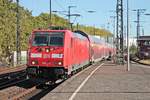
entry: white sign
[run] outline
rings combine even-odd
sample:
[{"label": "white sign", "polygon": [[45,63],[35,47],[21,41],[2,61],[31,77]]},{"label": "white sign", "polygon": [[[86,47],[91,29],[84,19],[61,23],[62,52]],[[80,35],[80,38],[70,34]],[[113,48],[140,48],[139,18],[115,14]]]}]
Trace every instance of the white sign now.
[{"label": "white sign", "polygon": [[42,56],[42,54],[40,53],[31,53],[31,58],[41,58]]},{"label": "white sign", "polygon": [[63,54],[52,54],[52,58],[63,58]]}]

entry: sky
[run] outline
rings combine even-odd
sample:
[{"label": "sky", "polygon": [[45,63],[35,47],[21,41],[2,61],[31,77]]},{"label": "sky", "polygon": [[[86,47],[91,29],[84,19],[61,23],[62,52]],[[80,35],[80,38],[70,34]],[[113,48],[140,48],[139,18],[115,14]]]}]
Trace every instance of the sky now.
[{"label": "sky", "polygon": [[[117,0],[51,0],[52,2],[52,11],[68,11],[68,6],[77,6],[72,8],[71,9],[71,13],[74,14],[80,14],[81,16],[76,18],[74,17],[71,18],[71,21],[75,23],[75,24],[78,23],[83,25],[92,26],[99,28],[104,28],[112,32],[113,32],[113,19],[109,17],[111,16],[115,16],[116,15],[114,11],[115,11],[116,5]],[[143,31],[145,35],[150,35],[150,29],[149,31],[150,25],[150,16],[147,16],[143,14],[146,13],[150,13],[150,0],[129,0],[129,15],[130,33],[130,37],[136,37],[136,23],[133,21],[136,21],[137,17],[136,14],[137,13],[131,10],[138,9],[146,9],[146,11],[142,14],[141,15],[140,20],[141,18],[141,22],[140,23],[142,27],[140,28],[141,30],[141,35]],[[37,16],[41,13],[44,12],[49,13],[49,0],[20,0],[20,5],[28,9],[28,10],[32,11],[33,16]],[[126,25],[126,1],[128,0],[123,0],[124,4],[124,28]],[[56,13],[66,19],[67,19],[67,16],[64,15],[64,13]],[[96,11],[92,13],[87,12],[90,11]],[[124,31],[125,33],[125,30]]]}]

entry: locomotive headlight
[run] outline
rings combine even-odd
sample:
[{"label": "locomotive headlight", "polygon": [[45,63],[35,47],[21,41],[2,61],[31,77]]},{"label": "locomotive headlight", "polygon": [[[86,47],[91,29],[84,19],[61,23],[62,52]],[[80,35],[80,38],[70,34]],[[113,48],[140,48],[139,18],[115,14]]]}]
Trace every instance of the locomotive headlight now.
[{"label": "locomotive headlight", "polygon": [[38,64],[38,61],[32,61],[31,64],[33,65]]},{"label": "locomotive headlight", "polygon": [[46,52],[48,53],[50,51],[47,47]]},{"label": "locomotive headlight", "polygon": [[32,65],[36,64],[35,63],[35,61],[32,61]]},{"label": "locomotive headlight", "polygon": [[58,62],[58,65],[62,65],[62,62]]}]

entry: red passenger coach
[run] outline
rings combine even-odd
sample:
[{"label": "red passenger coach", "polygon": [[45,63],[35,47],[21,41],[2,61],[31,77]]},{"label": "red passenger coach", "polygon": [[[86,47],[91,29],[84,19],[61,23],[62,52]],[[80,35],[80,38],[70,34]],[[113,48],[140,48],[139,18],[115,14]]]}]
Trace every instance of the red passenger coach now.
[{"label": "red passenger coach", "polygon": [[39,78],[49,79],[53,79],[55,80],[59,78],[63,78],[70,74],[75,70],[82,67],[83,66],[89,64],[90,58],[89,49],[90,43],[87,35],[84,33],[76,31],[77,32],[72,32],[68,30],[36,30],[32,32],[31,38],[29,43],[28,56],[27,69],[27,73],[29,77],[35,76]]},{"label": "red passenger coach", "polygon": [[103,43],[99,40],[101,39],[99,39],[94,36],[89,35],[90,42],[91,54],[91,62],[93,62],[98,61],[104,57],[104,48]]},{"label": "red passenger coach", "polygon": [[115,53],[115,49],[111,44],[107,43],[104,41],[94,36],[90,35],[88,36],[90,40],[91,55],[91,62],[94,62],[99,61],[103,59],[111,58]]}]

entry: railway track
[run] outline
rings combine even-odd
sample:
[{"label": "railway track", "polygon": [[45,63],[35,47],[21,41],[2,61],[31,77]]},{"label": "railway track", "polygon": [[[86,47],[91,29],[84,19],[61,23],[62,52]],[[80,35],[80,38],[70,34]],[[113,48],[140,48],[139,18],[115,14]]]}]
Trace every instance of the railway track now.
[{"label": "railway track", "polygon": [[[0,98],[3,100],[18,100],[22,98],[26,95],[30,93],[35,90],[38,85],[36,85],[32,83],[29,82],[29,80],[23,80],[19,82],[18,82],[12,86],[11,86],[0,91]],[[23,84],[25,83],[31,83],[29,84]]]},{"label": "railway track", "polygon": [[26,66],[24,65],[19,65],[21,66],[11,67],[0,67],[0,90],[4,88],[8,87],[16,83],[16,82],[21,80],[25,78],[26,76]]},{"label": "railway track", "polygon": [[25,79],[26,77],[26,71],[25,70],[21,70],[21,71],[14,72],[3,74],[0,75],[0,90],[6,88],[15,84]]},{"label": "railway track", "polygon": [[24,80],[24,81],[17,83],[14,85],[10,87],[4,89],[0,91],[0,98],[3,100],[16,100],[29,99],[38,98],[44,95],[43,93],[48,93],[45,91],[50,91],[60,84],[61,83],[55,84],[47,85],[44,83],[38,83],[37,81],[29,80]]},{"label": "railway track", "polygon": [[49,91],[49,88],[55,87],[55,85],[47,86],[43,88],[39,89],[39,86],[40,88],[41,84],[45,84],[46,83],[41,83],[41,81],[26,79],[26,70],[24,68],[20,70],[19,67],[16,71],[13,67],[13,72],[12,70],[10,71],[6,70],[8,71],[3,70],[3,71],[1,70],[0,72],[4,74],[0,74],[0,99],[5,100],[19,100],[23,98],[31,98],[35,96],[33,95],[37,96],[37,95],[42,93],[43,94],[42,90],[43,91],[44,91],[48,89]]},{"label": "railway track", "polygon": [[11,67],[0,67],[0,76],[3,74],[11,73],[14,72],[21,71],[26,69],[26,65],[19,65],[21,66]]}]

